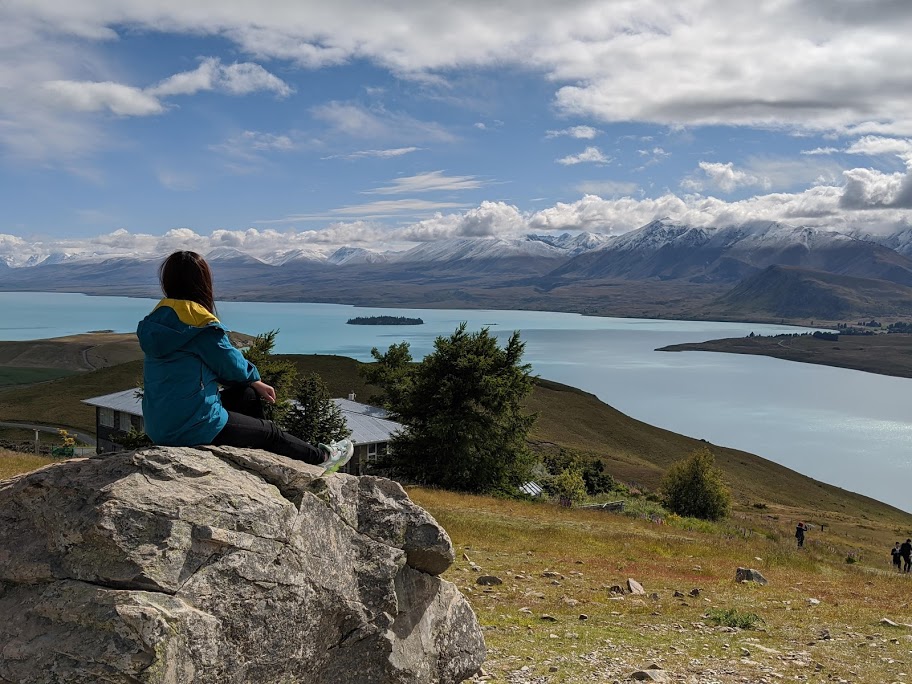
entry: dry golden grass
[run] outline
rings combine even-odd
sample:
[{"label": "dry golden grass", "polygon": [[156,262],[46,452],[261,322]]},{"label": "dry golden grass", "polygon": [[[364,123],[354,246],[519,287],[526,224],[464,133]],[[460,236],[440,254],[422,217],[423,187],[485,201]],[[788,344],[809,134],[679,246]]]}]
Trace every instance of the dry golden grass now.
[{"label": "dry golden grass", "polygon": [[[411,488],[412,499],[429,510],[450,533],[457,551],[457,563],[444,575],[468,596],[483,626],[491,653],[484,669],[501,681],[554,683],[625,680],[631,671],[656,663],[689,682],[751,682],[783,680],[874,682],[912,681],[912,628],[890,628],[879,623],[884,616],[900,623],[912,623],[912,579],[889,571],[887,549],[883,549],[882,570],[850,565],[822,539],[810,539],[807,548],[798,552],[792,538],[770,539],[761,530],[744,537],[746,520],[710,526],[711,531],[693,531],[602,512],[569,510],[542,503],[524,503]],[[705,612],[713,607],[756,613],[763,621],[756,630],[724,631],[710,622]],[[657,600],[644,596],[613,600],[608,587],[625,584],[627,577],[637,579]],[[771,581],[768,586],[736,584],[733,577],[738,566],[756,567]],[[488,588],[475,584],[481,574],[496,575],[504,584]],[[696,587],[701,593],[695,598],[686,594]],[[821,639],[822,630],[829,630],[830,639]],[[675,599],[675,589],[686,595]],[[561,577],[542,576],[552,571]]]},{"label": "dry golden grass", "polygon": [[20,453],[0,448],[0,480],[4,480],[19,474],[28,472],[60,460],[41,456]]}]

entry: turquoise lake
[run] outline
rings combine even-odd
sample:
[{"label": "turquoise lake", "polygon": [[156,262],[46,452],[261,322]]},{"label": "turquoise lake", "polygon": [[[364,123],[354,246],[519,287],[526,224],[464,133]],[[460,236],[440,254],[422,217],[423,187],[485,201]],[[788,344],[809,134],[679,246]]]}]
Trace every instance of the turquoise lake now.
[{"label": "turquoise lake", "polygon": [[[219,304],[220,318],[229,328],[251,334],[279,328],[278,352],[337,354],[369,361],[371,347],[385,348],[402,340],[408,341],[416,359],[431,351],[435,337],[450,334],[464,320],[472,331],[486,325],[501,338],[518,329],[526,346],[525,358],[539,376],[591,391],[608,404],[639,420],[714,443],[752,452],[820,480],[881,500],[908,511],[912,509],[912,422],[906,396],[912,389],[910,380],[753,356],[693,352],[677,353],[653,351],[668,344],[801,329],[761,324],[602,318],[550,312],[470,310],[387,309],[324,304],[227,302]],[[17,340],[44,338],[102,329],[134,332],[136,324],[156,303],[151,300],[55,293],[0,293],[0,339]],[[422,317],[423,326],[347,326],[348,318],[381,314]]]}]

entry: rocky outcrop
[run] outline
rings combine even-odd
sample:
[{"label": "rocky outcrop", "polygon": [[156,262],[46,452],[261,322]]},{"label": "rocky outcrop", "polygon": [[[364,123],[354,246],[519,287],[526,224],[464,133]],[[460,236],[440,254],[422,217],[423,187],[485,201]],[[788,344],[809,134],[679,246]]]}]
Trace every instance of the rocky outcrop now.
[{"label": "rocky outcrop", "polygon": [[0,484],[0,683],[103,682],[182,684],[273,682],[404,684],[460,682],[477,672],[486,655],[483,638],[473,611],[454,585],[437,577],[455,558],[447,533],[395,483],[381,478],[338,475],[322,478],[318,468],[256,450],[205,448],[155,448],[98,458],[69,460]]},{"label": "rocky outcrop", "polygon": [[736,575],[735,580],[740,583],[751,582],[757,583],[763,585],[767,585],[768,581],[760,572],[754,569],[740,567],[736,569]]}]

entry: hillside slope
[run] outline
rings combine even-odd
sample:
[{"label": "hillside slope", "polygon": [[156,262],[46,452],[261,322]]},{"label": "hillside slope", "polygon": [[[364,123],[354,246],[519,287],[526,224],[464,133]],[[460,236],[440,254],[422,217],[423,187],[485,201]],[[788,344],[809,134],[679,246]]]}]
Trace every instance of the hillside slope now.
[{"label": "hillside slope", "polygon": [[850,318],[891,317],[906,315],[912,308],[912,288],[884,280],[860,278],[782,266],[770,266],[759,273],[740,282],[728,292],[705,308],[704,313],[711,315],[764,318],[838,320]]},{"label": "hillside slope", "polygon": [[[538,380],[527,407],[539,415],[531,436],[535,448],[542,450],[559,448],[570,449],[603,461],[608,471],[619,480],[651,491],[657,487],[666,468],[673,462],[707,443],[638,421],[605,404],[593,395],[574,388],[545,380]],[[912,516],[873,499],[822,483],[753,454],[709,444],[732,489],[736,504],[746,507],[759,504],[828,512],[835,515],[865,516],[887,520],[912,530]],[[136,361],[29,387],[0,391],[0,421],[26,421],[67,426],[83,432],[94,432],[94,409],[81,403],[81,399],[135,387],[141,376],[141,362]],[[294,361],[302,374],[317,372],[326,381],[333,396],[345,396],[353,391],[359,400],[368,400],[373,391],[358,375],[361,363],[347,357],[314,355],[289,355],[284,357]]]}]

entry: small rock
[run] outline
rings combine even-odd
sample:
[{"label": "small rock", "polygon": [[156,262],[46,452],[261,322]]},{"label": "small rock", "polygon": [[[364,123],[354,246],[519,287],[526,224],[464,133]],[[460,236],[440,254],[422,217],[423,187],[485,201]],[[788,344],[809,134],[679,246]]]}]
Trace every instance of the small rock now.
[{"label": "small rock", "polygon": [[540,616],[540,620],[544,621],[553,622],[557,622],[557,618],[551,615],[547,614],[543,614]]},{"label": "small rock", "polygon": [[692,597],[696,597],[700,595],[702,591],[698,588],[693,588],[688,594]]},{"label": "small rock", "polygon": [[552,571],[545,571],[541,573],[541,577],[546,578],[559,579],[563,580],[565,578],[562,574]]},{"label": "small rock", "polygon": [[482,571],[481,567],[480,567],[476,565],[472,565],[470,569],[474,572],[480,572]]},{"label": "small rock", "polygon": [[883,618],[880,622],[880,624],[887,626],[893,627],[897,627],[901,626],[897,623],[887,618]]},{"label": "small rock", "polygon": [[653,600],[653,601],[657,601],[661,599],[658,593],[654,592],[649,595],[649,598]]},{"label": "small rock", "polygon": [[624,592],[623,588],[619,585],[613,585],[608,589],[609,593],[614,594],[620,595],[624,593]]},{"label": "small rock", "polygon": [[746,658],[750,657],[751,653],[747,648],[741,647],[740,652],[741,656]]},{"label": "small rock", "polygon": [[673,596],[677,598],[681,598],[685,596],[685,594],[684,593],[677,590],[675,590],[673,594]]},{"label": "small rock", "polygon": [[495,576],[487,575],[482,575],[477,578],[476,584],[484,586],[490,586],[499,585],[503,584],[503,580]]},{"label": "small rock", "polygon": [[808,598],[807,600],[807,604],[811,606],[816,606],[820,604],[820,600],[819,600],[815,598]]},{"label": "small rock", "polygon": [[559,669],[557,666],[553,665],[552,664],[549,668],[549,672],[551,672],[553,673],[558,671]]},{"label": "small rock", "polygon": [[640,595],[645,595],[646,593],[643,587],[635,580],[631,578],[628,578],[626,583],[628,589],[631,594]]},{"label": "small rock", "polygon": [[764,585],[768,585],[768,580],[758,571],[754,569],[739,567],[736,571],[736,582],[755,582]]},{"label": "small rock", "polygon": [[822,629],[819,633],[818,635],[821,640],[830,640],[831,638],[831,634],[829,630],[827,629]]},{"label": "small rock", "polygon": [[578,618],[580,621],[584,621],[589,619],[589,616],[586,614],[580,614]]},{"label": "small rock", "polygon": [[638,681],[667,682],[667,674],[662,669],[647,669],[645,670],[640,670],[633,672],[630,676],[630,678]]},{"label": "small rock", "polygon": [[561,602],[568,606],[572,607],[578,605],[579,601],[576,599],[568,597],[563,597]]}]

